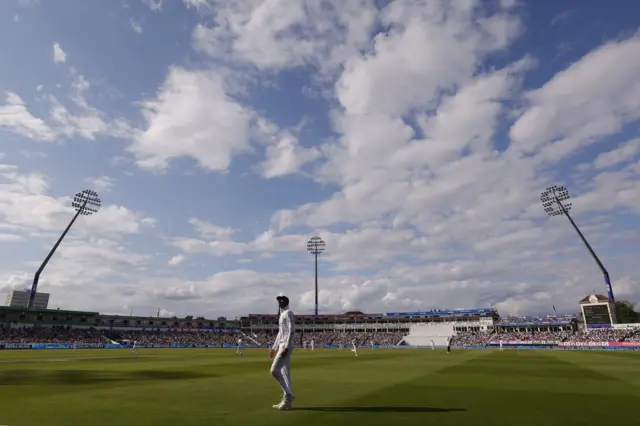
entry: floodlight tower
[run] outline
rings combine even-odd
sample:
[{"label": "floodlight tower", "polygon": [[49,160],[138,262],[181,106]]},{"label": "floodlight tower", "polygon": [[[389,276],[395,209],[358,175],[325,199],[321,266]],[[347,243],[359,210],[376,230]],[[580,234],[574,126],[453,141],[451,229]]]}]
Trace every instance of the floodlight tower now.
[{"label": "floodlight tower", "polygon": [[310,254],[314,255],[315,259],[315,315],[318,316],[318,255],[325,251],[326,243],[318,236],[314,236],[308,241],[307,245],[307,249]]},{"label": "floodlight tower", "polygon": [[608,272],[572,218],[569,213],[572,205],[571,203],[564,204],[562,203],[570,198],[566,187],[553,185],[545,190],[541,195],[541,201],[545,211],[550,216],[554,216],[565,215],[580,237],[603,274],[608,297],[611,301],[615,303],[614,295],[612,289]]},{"label": "floodlight tower", "polygon": [[98,195],[95,191],[86,189],[76,194],[71,205],[76,209],[76,213],[64,231],[47,256],[39,268],[35,273],[32,286],[29,297],[28,305],[28,309],[32,309],[40,275],[64,238],[76,220],[80,215],[90,215],[97,212],[101,205],[101,201]]}]

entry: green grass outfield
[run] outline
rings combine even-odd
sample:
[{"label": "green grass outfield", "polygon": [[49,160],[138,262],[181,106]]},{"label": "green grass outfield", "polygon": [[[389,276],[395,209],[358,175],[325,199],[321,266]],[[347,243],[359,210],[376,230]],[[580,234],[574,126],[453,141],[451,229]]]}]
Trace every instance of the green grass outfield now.
[{"label": "green grass outfield", "polygon": [[296,398],[294,412],[277,412],[271,406],[281,398],[279,387],[269,373],[270,361],[265,350],[247,350],[241,358],[228,349],[142,349],[139,356],[132,355],[130,350],[63,350],[0,351],[0,425],[19,426],[129,425],[133,426],[198,425],[298,425],[349,426],[388,425],[509,426],[640,425],[640,353],[510,350],[506,351],[458,350],[449,355],[441,350],[362,350],[356,359],[349,350],[297,350],[292,361],[292,373]]}]

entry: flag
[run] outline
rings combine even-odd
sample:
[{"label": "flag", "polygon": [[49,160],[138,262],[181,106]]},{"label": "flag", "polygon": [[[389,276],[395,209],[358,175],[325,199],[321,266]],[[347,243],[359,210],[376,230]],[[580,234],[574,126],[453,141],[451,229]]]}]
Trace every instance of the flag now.
[{"label": "flag", "polygon": [[553,304],[553,309],[554,315],[557,315],[556,310],[555,304],[554,306]]}]

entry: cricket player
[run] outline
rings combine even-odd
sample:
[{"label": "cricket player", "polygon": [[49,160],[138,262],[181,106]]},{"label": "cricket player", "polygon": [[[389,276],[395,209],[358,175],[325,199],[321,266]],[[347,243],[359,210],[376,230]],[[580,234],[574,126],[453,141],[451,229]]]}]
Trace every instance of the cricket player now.
[{"label": "cricket player", "polygon": [[352,350],[357,358],[358,355],[357,350],[356,341],[354,338],[352,341],[352,348],[353,348]]},{"label": "cricket player", "polygon": [[138,348],[138,344],[137,340],[134,340],[132,348],[132,353],[137,354],[139,353]]},{"label": "cricket player", "polygon": [[276,298],[278,303],[280,315],[279,320],[279,329],[278,334],[269,354],[273,361],[271,368],[271,373],[280,386],[283,392],[283,397],[281,401],[272,407],[282,411],[291,409],[294,398],[292,391],[292,383],[290,369],[290,362],[292,353],[294,348],[293,341],[295,322],[295,318],[294,313],[290,310],[288,297],[281,295]]},{"label": "cricket player", "polygon": [[501,339],[499,342],[499,350],[502,351],[503,351],[503,342]]},{"label": "cricket player", "polygon": [[73,349],[76,350],[77,348],[77,343],[75,340],[73,344]]},{"label": "cricket player", "polygon": [[451,352],[451,337],[447,337],[447,353],[450,354]]},{"label": "cricket player", "polygon": [[371,340],[370,344],[371,343],[372,352],[373,351],[375,351],[375,345],[373,340]]},{"label": "cricket player", "polygon": [[315,342],[313,338],[310,343],[311,349],[313,352],[315,348]]},{"label": "cricket player", "polygon": [[435,344],[433,340],[430,341],[432,349],[433,350],[435,350]]},{"label": "cricket player", "polygon": [[242,355],[242,340],[243,339],[239,338],[237,348],[236,355]]}]

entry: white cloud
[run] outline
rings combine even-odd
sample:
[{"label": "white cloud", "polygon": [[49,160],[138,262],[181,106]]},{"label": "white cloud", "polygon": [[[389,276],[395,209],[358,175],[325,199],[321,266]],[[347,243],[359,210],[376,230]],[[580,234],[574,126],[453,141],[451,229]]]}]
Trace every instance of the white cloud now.
[{"label": "white cloud", "polygon": [[640,116],[640,81],[636,78],[640,73],[640,44],[640,37],[636,36],[619,42],[610,42],[591,52],[562,72],[557,74],[541,88],[530,92],[525,96],[530,106],[511,128],[512,149],[523,154],[539,153],[541,160],[552,163],[559,161],[575,151],[597,142],[604,137],[619,132],[624,124],[637,120]]},{"label": "white cloud", "polygon": [[317,148],[307,148],[300,146],[298,137],[289,131],[282,131],[273,124],[260,119],[258,126],[266,142],[266,153],[264,161],[256,166],[264,178],[272,178],[284,176],[298,172],[302,166],[320,157],[321,153]]},{"label": "white cloud", "polygon": [[21,135],[34,140],[43,140],[50,141],[55,139],[55,131],[49,127],[45,121],[32,115],[28,110],[25,103],[16,93],[8,92],[6,95],[6,104],[0,106],[0,128],[4,128]]},{"label": "white cloud", "polygon": [[94,178],[87,178],[86,181],[90,186],[92,190],[93,189],[99,192],[110,192],[115,184],[115,180],[111,177],[107,176],[99,176]]},{"label": "white cloud", "polygon": [[24,237],[23,237],[19,235],[12,234],[0,233],[0,242],[15,242],[24,241]]},{"label": "white cloud", "polygon": [[599,154],[594,163],[597,169],[601,169],[611,167],[631,160],[640,153],[640,138],[635,138],[616,148],[610,151]]},{"label": "white cloud", "polygon": [[[56,198],[46,195],[49,188],[49,179],[42,174],[34,173],[20,173],[17,167],[5,164],[0,177],[0,223],[34,230],[57,231],[64,229],[74,212],[71,206],[71,196]],[[108,235],[114,237],[120,234],[139,233],[142,227],[153,225],[153,220],[142,213],[132,211],[122,206],[105,204],[97,214],[80,219],[75,226],[78,231],[98,235]]]},{"label": "white cloud", "polygon": [[[93,140],[100,135],[107,135],[122,138],[130,138],[135,132],[127,122],[120,118],[112,119],[103,112],[88,104],[85,94],[91,87],[90,83],[74,68],[70,66],[71,86],[71,93],[69,97],[75,106],[76,113],[70,112],[69,108],[62,104],[54,95],[45,95],[43,99],[49,102],[51,106],[48,120],[34,116],[29,110],[25,102],[16,93],[8,92],[6,98],[6,104],[0,104],[0,129],[4,128],[12,132],[36,141],[52,141],[60,139],[78,137]],[[37,85],[36,91],[41,93],[43,85]]]},{"label": "white cloud", "polygon": [[186,258],[184,255],[175,255],[177,256],[173,256],[168,262],[168,264],[174,266],[183,263]]},{"label": "white cloud", "polygon": [[193,6],[210,19],[211,25],[198,25],[193,32],[194,48],[218,59],[252,64],[260,69],[275,70],[313,64],[331,68],[337,65],[350,53],[366,47],[369,42],[369,33],[374,24],[376,8],[370,0],[355,0],[347,2],[336,0],[314,0],[303,3],[278,0],[252,0],[244,2],[226,2],[218,0],[183,0],[189,6]]},{"label": "white cloud", "polygon": [[142,0],[143,3],[148,7],[155,12],[157,12],[161,11],[163,4],[163,0]]},{"label": "white cloud", "polygon": [[134,21],[132,17],[130,20],[130,24],[132,28],[136,33],[141,34],[142,34],[143,30],[141,23]]},{"label": "white cloud", "polygon": [[59,43],[55,42],[54,41],[53,48],[53,58],[55,63],[62,63],[66,62],[67,56],[67,55]]},{"label": "white cloud", "polygon": [[191,157],[205,170],[226,172],[234,156],[250,150],[249,137],[249,129],[252,113],[227,95],[224,77],[214,71],[188,70],[181,68],[171,68],[163,85],[157,93],[157,99],[145,101],[143,112],[147,122],[147,129],[136,137],[130,149],[137,157],[137,164],[141,167],[154,170],[163,170],[169,167],[169,161],[174,158]]}]

